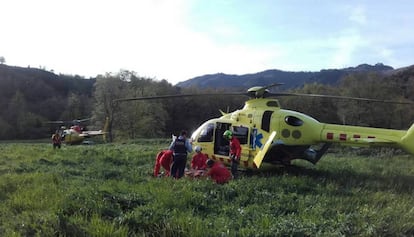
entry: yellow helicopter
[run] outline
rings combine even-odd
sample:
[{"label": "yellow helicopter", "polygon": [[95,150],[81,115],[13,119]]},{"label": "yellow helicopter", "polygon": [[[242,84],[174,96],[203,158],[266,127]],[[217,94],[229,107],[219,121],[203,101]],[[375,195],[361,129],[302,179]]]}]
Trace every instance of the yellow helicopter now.
[{"label": "yellow helicopter", "polygon": [[[103,136],[104,141],[105,139],[106,130],[108,125],[108,121],[107,119],[103,130],[86,130],[84,126],[80,124],[84,122],[90,120],[90,117],[85,119],[78,119],[70,121],[53,121],[47,123],[54,124],[58,124],[60,125],[56,132],[60,135],[62,142],[68,145],[91,144],[91,142],[85,139],[96,136]],[[70,124],[70,126],[66,127],[67,124]]]},{"label": "yellow helicopter", "polygon": [[[398,130],[322,123],[307,115],[299,112],[281,109],[279,102],[273,97],[284,96],[301,96],[320,97],[390,103],[413,104],[413,102],[399,102],[384,100],[350,97],[309,94],[281,93],[271,93],[268,88],[282,84],[277,83],[266,87],[253,87],[243,94],[251,97],[245,103],[243,108],[230,113],[221,112],[222,117],[211,119],[205,122],[193,132],[191,137],[193,144],[201,146],[209,158],[221,161],[226,164],[230,164],[228,141],[222,137],[225,130],[231,130],[239,140],[242,148],[240,167],[251,169],[257,169],[271,165],[289,165],[293,159],[303,159],[315,164],[319,161],[331,145],[335,143],[357,147],[371,147],[378,146],[385,147],[400,148],[414,155],[414,124],[407,130]],[[191,96],[209,96],[213,94],[183,94],[179,95],[172,95],[119,99],[115,101],[161,99]],[[226,93],[220,95],[240,95],[240,93]]]}]

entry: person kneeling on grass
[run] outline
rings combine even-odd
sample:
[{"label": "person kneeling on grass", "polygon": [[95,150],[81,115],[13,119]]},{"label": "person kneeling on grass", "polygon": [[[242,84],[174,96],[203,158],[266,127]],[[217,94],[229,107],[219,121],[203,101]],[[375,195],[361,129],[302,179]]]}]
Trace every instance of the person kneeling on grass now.
[{"label": "person kneeling on grass", "polygon": [[198,177],[203,176],[207,168],[207,166],[206,162],[208,159],[207,155],[203,153],[202,154],[202,150],[201,146],[196,146],[194,150],[195,150],[196,153],[193,156],[191,162],[191,170],[187,172],[186,173],[187,176],[194,177]]},{"label": "person kneeling on grass", "polygon": [[158,177],[160,176],[159,173],[161,166],[165,169],[165,176],[170,176],[170,169],[172,161],[173,156],[173,152],[170,150],[164,150],[162,151],[161,151],[157,154],[154,169],[154,177]]},{"label": "person kneeling on grass", "polygon": [[212,177],[210,178],[218,184],[224,184],[228,182],[231,178],[232,176],[230,172],[221,162],[212,160],[213,159],[208,159],[206,163],[209,168],[210,168],[206,174],[206,176],[210,177]]}]

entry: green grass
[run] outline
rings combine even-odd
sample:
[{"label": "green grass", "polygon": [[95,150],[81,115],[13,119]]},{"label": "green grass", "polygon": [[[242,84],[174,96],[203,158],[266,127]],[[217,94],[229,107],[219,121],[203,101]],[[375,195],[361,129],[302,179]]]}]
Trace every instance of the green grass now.
[{"label": "green grass", "polygon": [[169,140],[141,140],[125,144],[106,144],[91,146],[65,146],[58,150],[53,150],[50,144],[32,143],[14,143],[0,144],[0,236],[410,236],[414,235],[414,157],[401,154],[396,155],[385,152],[369,157],[354,155],[328,154],[315,167],[305,162],[296,162],[294,167],[280,168],[264,172],[242,172],[241,178],[224,185],[217,185],[206,179],[191,180],[186,178],[179,180],[151,177],[155,155],[159,150],[168,146]]}]

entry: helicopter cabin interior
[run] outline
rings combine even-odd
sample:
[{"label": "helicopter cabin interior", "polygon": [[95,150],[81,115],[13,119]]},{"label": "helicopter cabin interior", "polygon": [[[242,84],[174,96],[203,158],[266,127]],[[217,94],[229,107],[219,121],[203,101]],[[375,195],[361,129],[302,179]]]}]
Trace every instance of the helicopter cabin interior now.
[{"label": "helicopter cabin interior", "polygon": [[[249,149],[254,150],[256,145],[256,140],[258,133],[258,128],[249,127],[238,125],[232,125],[231,123],[217,122],[212,122],[204,125],[196,142],[203,143],[209,143],[214,142],[214,154],[226,156],[230,155],[229,154],[229,141],[223,137],[223,134],[226,130],[230,130],[234,133],[232,134],[239,139],[241,146],[245,146],[248,145]],[[271,113],[265,113],[263,117],[267,122],[262,123],[262,130],[269,130],[270,126],[270,121]]]},{"label": "helicopter cabin interior", "polygon": [[206,124],[201,133],[197,141],[201,143],[206,142],[214,142],[214,153],[219,155],[228,156],[229,154],[229,141],[223,137],[223,133],[227,130],[233,131],[233,135],[239,139],[241,145],[245,145],[249,142],[249,128],[241,126],[233,126],[229,123],[215,122],[217,123],[210,123]]}]

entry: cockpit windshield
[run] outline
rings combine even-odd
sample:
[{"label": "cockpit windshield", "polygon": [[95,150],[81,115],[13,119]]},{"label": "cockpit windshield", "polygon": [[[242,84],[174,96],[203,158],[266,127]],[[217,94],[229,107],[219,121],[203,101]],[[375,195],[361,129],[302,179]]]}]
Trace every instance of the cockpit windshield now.
[{"label": "cockpit windshield", "polygon": [[[193,139],[197,139],[197,142],[212,142],[213,140],[214,127],[214,123],[209,123],[205,124],[201,127],[194,133],[192,137]],[[196,137],[198,134],[198,138]]]}]

